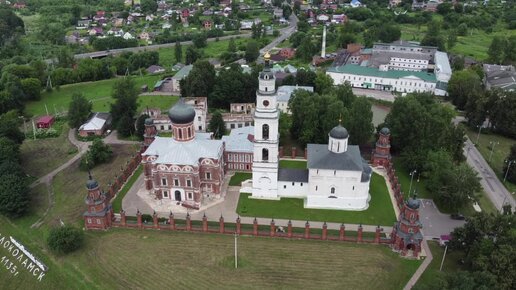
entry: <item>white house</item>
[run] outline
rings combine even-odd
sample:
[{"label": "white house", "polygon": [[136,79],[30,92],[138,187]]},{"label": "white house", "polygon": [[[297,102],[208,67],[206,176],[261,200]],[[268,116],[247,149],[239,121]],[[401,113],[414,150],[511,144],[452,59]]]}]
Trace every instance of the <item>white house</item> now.
[{"label": "white house", "polygon": [[123,38],[126,40],[134,39],[135,38],[131,33],[127,32],[123,35]]}]

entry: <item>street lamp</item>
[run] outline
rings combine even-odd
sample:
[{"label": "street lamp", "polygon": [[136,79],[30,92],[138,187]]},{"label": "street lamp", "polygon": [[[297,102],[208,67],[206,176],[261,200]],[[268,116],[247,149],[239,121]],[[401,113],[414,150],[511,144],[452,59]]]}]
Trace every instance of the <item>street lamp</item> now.
[{"label": "street lamp", "polygon": [[410,198],[412,184],[413,180],[413,178],[415,174],[417,171],[415,168],[413,171],[408,174],[412,177],[411,178],[409,189],[409,192],[408,193]]},{"label": "street lamp", "polygon": [[482,125],[479,125],[477,126],[479,129],[476,140],[476,144],[477,146],[479,142],[480,132],[481,134]]},{"label": "street lamp", "polygon": [[492,156],[494,149],[495,145],[497,145],[500,143],[497,141],[498,142],[490,141],[491,147],[490,157],[489,158],[489,162],[491,162]]},{"label": "street lamp", "polygon": [[503,182],[505,183],[506,181],[506,179],[508,175],[509,169],[510,171],[510,166],[516,161],[514,160],[505,160],[505,163],[507,163],[507,167],[506,172],[504,176]]}]

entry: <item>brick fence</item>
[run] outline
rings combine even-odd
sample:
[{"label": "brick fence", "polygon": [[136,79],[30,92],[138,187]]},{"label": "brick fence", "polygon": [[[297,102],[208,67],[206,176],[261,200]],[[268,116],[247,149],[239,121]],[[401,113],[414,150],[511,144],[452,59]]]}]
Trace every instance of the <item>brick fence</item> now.
[{"label": "brick fence", "polygon": [[396,203],[400,210],[403,206],[404,202],[403,193],[401,190],[401,186],[399,182],[398,178],[396,175],[396,171],[393,166],[392,161],[389,160],[389,162],[385,167],[386,172],[387,170],[387,175],[389,179],[391,186],[392,190],[393,190]]},{"label": "brick fence", "polygon": [[127,161],[125,167],[121,166],[119,173],[115,175],[114,181],[108,184],[108,188],[106,193],[111,201],[111,203],[116,196],[130,176],[134,173],[141,161],[141,153],[139,152],[134,154],[131,159]]},{"label": "brick fence", "polygon": [[219,222],[208,222],[207,217],[203,216],[202,221],[192,221],[189,214],[186,216],[186,220],[175,219],[172,212],[167,219],[159,218],[155,212],[152,217],[152,223],[144,223],[141,212],[137,211],[136,221],[128,219],[123,210],[120,213],[120,220],[114,221],[111,226],[121,228],[130,228],[143,230],[148,229],[172,231],[194,232],[218,234],[234,234],[252,236],[302,239],[323,240],[343,241],[360,243],[383,244],[390,244],[390,239],[381,237],[384,228],[377,227],[373,237],[364,237],[362,226],[359,226],[358,230],[355,235],[346,235],[346,229],[344,224],[341,225],[339,230],[328,230],[325,222],[321,229],[315,228],[311,228],[309,222],[306,222],[305,228],[294,228],[290,221],[285,229],[276,225],[274,219],[268,224],[260,226],[255,218],[253,224],[242,224],[239,217],[234,223],[227,223],[221,215]]}]

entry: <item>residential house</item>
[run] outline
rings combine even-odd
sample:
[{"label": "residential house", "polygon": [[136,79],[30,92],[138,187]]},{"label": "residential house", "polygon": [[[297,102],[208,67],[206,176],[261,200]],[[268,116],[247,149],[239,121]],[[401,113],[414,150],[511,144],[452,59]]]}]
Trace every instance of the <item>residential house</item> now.
[{"label": "residential house", "polygon": [[135,38],[131,33],[127,32],[123,35],[123,38],[126,40],[135,39]]},{"label": "residential house", "polygon": [[516,90],[516,71],[514,66],[510,65],[506,66],[500,65],[484,64],[483,67],[485,77],[484,78],[484,82],[486,89],[491,90],[489,89],[496,88],[501,89],[507,91],[512,91]]},{"label": "residential house", "polygon": [[103,28],[99,27],[94,27],[89,30],[89,35],[92,36],[102,36],[103,34]]},{"label": "residential house", "polygon": [[111,117],[110,113],[96,112],[98,113],[92,113],[88,121],[79,127],[78,134],[83,137],[92,136],[101,136],[104,134],[111,124]]},{"label": "residential house", "polygon": [[165,69],[163,67],[156,65],[151,65],[146,69],[147,73],[152,74],[159,74],[165,72]]},{"label": "residential house", "polygon": [[121,37],[124,35],[124,31],[122,29],[118,28],[111,28],[107,33],[108,36]]},{"label": "residential house", "polygon": [[92,20],[90,19],[79,19],[77,23],[76,29],[86,29],[90,27],[92,23]]},{"label": "residential house", "polygon": [[332,18],[331,22],[337,24],[343,24],[347,22],[348,20],[347,16],[344,14],[335,14],[331,16],[333,17]]},{"label": "residential house", "polygon": [[114,21],[113,25],[117,28],[119,28],[123,27],[125,23],[125,19],[121,18],[116,18]]},{"label": "residential house", "polygon": [[204,29],[209,30],[211,30],[213,25],[213,22],[209,20],[204,20],[202,24]]},{"label": "residential house", "polygon": [[279,52],[278,54],[286,58],[287,59],[291,59],[295,57],[296,48],[282,48]]},{"label": "residential house", "polygon": [[363,6],[361,2],[358,0],[352,0],[350,4],[351,7],[354,8],[361,7]]}]

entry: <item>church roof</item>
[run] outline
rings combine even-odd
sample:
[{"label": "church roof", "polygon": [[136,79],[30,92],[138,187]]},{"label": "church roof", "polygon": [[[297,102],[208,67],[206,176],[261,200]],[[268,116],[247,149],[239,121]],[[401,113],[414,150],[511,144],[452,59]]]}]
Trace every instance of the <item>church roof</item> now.
[{"label": "church roof", "polygon": [[279,168],[278,173],[278,179],[279,181],[300,182],[308,182],[308,172],[310,172],[306,169],[295,169]]},{"label": "church roof", "polygon": [[308,168],[313,169],[347,170],[350,171],[363,171],[363,163],[358,146],[354,145],[349,145],[346,152],[340,153],[335,153],[328,150],[328,144],[307,144],[308,154]]},{"label": "church roof", "polygon": [[254,132],[254,126],[250,126],[246,127],[232,129],[229,136],[223,136],[221,140],[225,142],[226,151],[231,152],[238,152],[253,153],[254,147],[252,140],[249,135],[253,136]]},{"label": "church roof", "polygon": [[196,135],[196,138],[190,141],[183,142],[179,142],[170,137],[156,137],[147,150],[142,155],[156,155],[159,157],[153,162],[160,164],[191,165],[196,167],[199,163],[199,160],[203,158],[213,158],[217,159],[221,153],[223,145],[223,140],[209,140],[198,138]]},{"label": "church roof", "polygon": [[339,123],[339,125],[333,128],[329,133],[330,137],[337,139],[345,139],[349,137],[349,134],[346,128],[342,127]]}]

